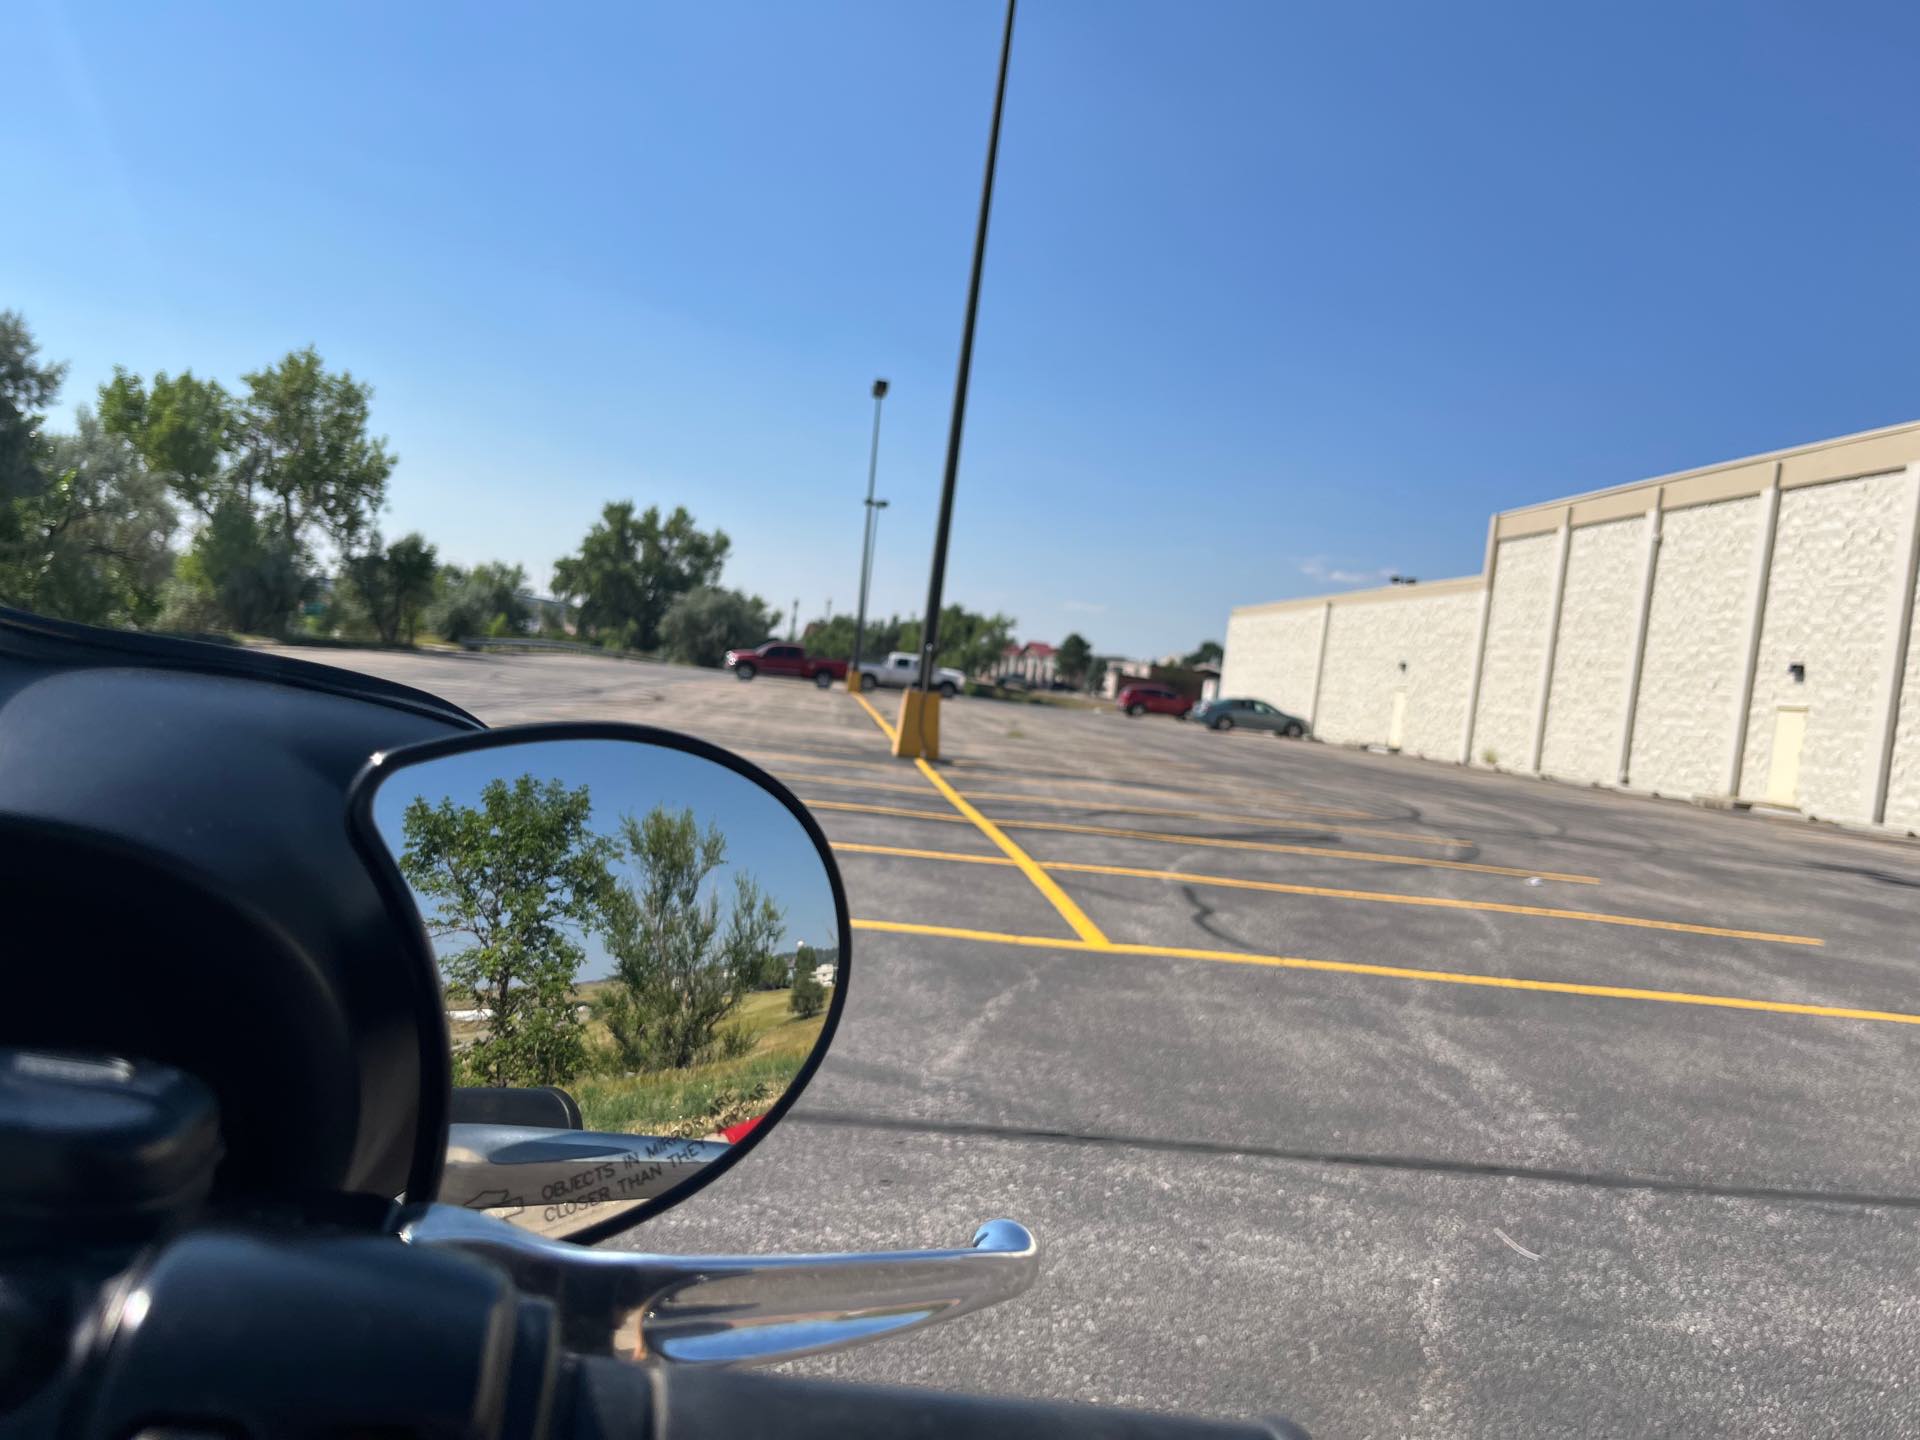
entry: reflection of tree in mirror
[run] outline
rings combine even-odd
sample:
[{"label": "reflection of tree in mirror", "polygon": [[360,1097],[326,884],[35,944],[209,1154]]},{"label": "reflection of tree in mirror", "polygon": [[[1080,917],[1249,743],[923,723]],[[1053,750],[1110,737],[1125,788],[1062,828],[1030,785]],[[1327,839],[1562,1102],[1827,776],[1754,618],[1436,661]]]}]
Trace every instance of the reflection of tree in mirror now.
[{"label": "reflection of tree in mirror", "polygon": [[613,889],[607,866],[618,852],[614,842],[589,830],[589,789],[523,775],[512,782],[494,778],[483,787],[478,807],[415,798],[404,811],[405,848],[398,863],[419,897],[429,932],[436,938],[464,936],[474,943],[440,959],[449,984],[471,992],[475,1005],[489,1014],[485,1032],[455,1057],[457,1083],[509,1086],[565,1083],[582,1068],[588,1052],[571,990],[585,954],[580,938],[596,925]]},{"label": "reflection of tree in mirror", "polygon": [[723,921],[720,896],[699,897],[705,879],[725,862],[726,840],[716,825],[701,831],[691,810],[671,811],[662,805],[641,819],[623,818],[621,841],[638,883],[609,888],[604,908],[604,938],[614,965],[613,980],[596,1005],[622,1066],[643,1071],[681,1068],[718,1057],[743,1054],[751,1043],[746,1036],[719,1031],[720,1024],[750,988],[767,974],[782,927],[782,911],[747,874],[735,873],[732,898]]},{"label": "reflection of tree in mirror", "polygon": [[789,1007],[796,1016],[808,1018],[818,1015],[825,1006],[827,998],[827,987],[816,977],[813,966],[797,966],[789,999]]}]

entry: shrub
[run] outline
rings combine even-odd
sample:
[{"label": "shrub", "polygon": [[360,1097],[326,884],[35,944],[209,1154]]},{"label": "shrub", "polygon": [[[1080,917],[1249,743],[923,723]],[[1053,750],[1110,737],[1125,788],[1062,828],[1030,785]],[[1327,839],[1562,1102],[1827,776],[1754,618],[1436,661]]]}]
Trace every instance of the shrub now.
[{"label": "shrub", "polygon": [[827,999],[827,988],[818,981],[811,970],[801,969],[796,973],[789,999],[789,1008],[799,1018],[810,1018],[818,1014],[824,1009]]}]

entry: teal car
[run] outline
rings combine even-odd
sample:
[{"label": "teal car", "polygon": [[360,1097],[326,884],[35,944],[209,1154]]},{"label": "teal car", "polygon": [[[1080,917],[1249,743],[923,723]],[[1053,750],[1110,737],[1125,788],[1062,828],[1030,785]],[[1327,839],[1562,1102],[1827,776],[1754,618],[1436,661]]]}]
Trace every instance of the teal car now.
[{"label": "teal car", "polygon": [[1240,728],[1268,731],[1287,738],[1302,738],[1308,733],[1306,720],[1260,700],[1241,698],[1224,698],[1211,701],[1191,711],[1186,718],[1190,721],[1218,731]]}]

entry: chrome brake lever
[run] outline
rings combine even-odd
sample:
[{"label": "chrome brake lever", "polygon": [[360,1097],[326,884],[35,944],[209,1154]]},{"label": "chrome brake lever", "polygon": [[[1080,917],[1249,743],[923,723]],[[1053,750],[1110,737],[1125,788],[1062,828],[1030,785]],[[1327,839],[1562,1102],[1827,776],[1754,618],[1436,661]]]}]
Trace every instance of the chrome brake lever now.
[{"label": "chrome brake lever", "polygon": [[774,1363],[889,1337],[1013,1298],[1028,1289],[1039,1272],[1038,1244],[1026,1227],[1004,1218],[981,1225],[968,1249],[769,1256],[662,1256],[591,1249],[543,1237],[479,1212],[442,1204],[410,1206],[400,1214],[400,1238],[408,1243],[459,1250],[500,1265],[523,1291],[554,1301],[567,1345],[583,1352],[695,1365],[734,1365]]}]

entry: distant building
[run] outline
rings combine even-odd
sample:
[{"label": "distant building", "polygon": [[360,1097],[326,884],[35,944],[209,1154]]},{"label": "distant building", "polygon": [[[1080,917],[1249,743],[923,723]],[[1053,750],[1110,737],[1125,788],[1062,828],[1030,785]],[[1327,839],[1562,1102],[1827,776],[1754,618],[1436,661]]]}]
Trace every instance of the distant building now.
[{"label": "distant building", "polygon": [[1920,832],[1920,637],[1915,637],[1920,551],[1920,421],[1502,511],[1491,518],[1482,569],[1471,576],[1236,607],[1227,622],[1226,688],[1305,716],[1319,739],[1534,775],[1708,801],[1773,805],[1828,819]]},{"label": "distant building", "polygon": [[1055,646],[1042,642],[1029,641],[1023,644],[1010,644],[1005,647],[1001,659],[992,666],[985,679],[1000,680],[1012,675],[1019,675],[1036,688],[1044,688],[1052,684],[1058,675],[1057,651]]}]

